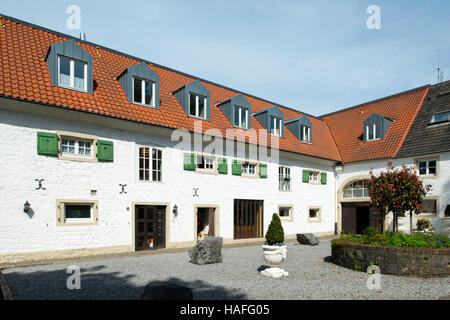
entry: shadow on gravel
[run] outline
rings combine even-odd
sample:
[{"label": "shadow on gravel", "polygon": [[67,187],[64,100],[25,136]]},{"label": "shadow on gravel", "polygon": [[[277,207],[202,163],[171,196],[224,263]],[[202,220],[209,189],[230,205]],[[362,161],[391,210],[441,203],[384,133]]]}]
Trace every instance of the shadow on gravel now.
[{"label": "shadow on gravel", "polygon": [[81,290],[69,290],[67,287],[67,279],[71,274],[66,273],[66,268],[53,271],[40,271],[28,273],[16,272],[4,274],[5,279],[9,286],[14,299],[19,300],[139,300],[147,283],[156,280],[173,282],[185,286],[190,287],[193,291],[195,300],[220,300],[224,299],[229,300],[246,300],[248,296],[236,289],[232,290],[221,286],[215,286],[199,280],[191,281],[185,281],[177,278],[161,279],[149,279],[145,285],[137,286],[129,282],[136,276],[132,275],[123,275],[118,272],[101,273],[105,266],[97,266],[93,268],[81,268]]},{"label": "shadow on gravel", "polygon": [[332,260],[332,256],[328,256],[324,258],[323,261],[327,263],[333,263]]}]

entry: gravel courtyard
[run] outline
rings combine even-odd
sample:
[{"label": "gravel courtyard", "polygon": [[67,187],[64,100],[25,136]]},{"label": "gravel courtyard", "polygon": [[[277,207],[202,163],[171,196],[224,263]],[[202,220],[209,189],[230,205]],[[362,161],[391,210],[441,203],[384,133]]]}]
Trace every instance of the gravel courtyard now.
[{"label": "gravel courtyard", "polygon": [[[312,299],[437,299],[450,295],[450,278],[412,278],[382,275],[381,290],[367,290],[367,274],[346,269],[328,262],[331,252],[330,241],[322,241],[318,247],[303,246],[296,243],[289,243],[287,260],[282,267],[290,273],[289,277],[280,279],[271,279],[260,275],[258,271],[264,266],[261,246],[255,246],[227,249],[223,250],[224,263],[220,264],[199,266],[190,263],[187,253],[172,253],[74,262],[22,268],[6,269],[2,271],[15,299],[138,299],[147,283],[154,280],[173,280],[191,287],[194,291],[194,299],[257,299],[261,300]],[[81,290],[68,290],[66,284],[68,276],[66,268],[74,264],[81,268]]]}]

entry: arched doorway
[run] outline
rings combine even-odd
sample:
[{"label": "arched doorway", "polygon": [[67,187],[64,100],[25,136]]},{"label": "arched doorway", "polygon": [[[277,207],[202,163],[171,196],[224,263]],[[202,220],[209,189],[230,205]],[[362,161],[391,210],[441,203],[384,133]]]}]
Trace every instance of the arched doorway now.
[{"label": "arched doorway", "polygon": [[383,231],[383,216],[379,213],[375,207],[371,206],[367,184],[370,177],[368,176],[358,176],[347,180],[339,190],[338,194],[340,213],[340,230],[345,232],[347,234],[362,234],[363,230],[370,226],[376,228],[381,234]]}]

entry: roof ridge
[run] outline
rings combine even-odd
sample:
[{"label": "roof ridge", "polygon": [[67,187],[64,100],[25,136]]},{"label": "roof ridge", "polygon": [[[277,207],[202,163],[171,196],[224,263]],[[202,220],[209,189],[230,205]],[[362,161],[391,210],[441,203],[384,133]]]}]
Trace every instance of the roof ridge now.
[{"label": "roof ridge", "polygon": [[430,84],[427,84],[422,86],[411,89],[394,94],[363,103],[349,107],[336,111],[323,115],[319,116],[321,119],[328,116],[347,111],[373,103],[378,102],[392,98],[405,94],[420,90],[427,88],[431,86]]},{"label": "roof ridge", "polygon": [[9,16],[5,15],[0,12],[0,16],[6,19],[37,29],[64,37],[82,43],[96,47],[100,49],[108,51],[117,54],[152,65],[178,74],[196,79],[200,81],[220,87],[224,89],[232,91],[272,104],[291,111],[300,112],[304,114],[322,121],[321,117],[315,116],[293,108],[285,106],[263,98],[253,95],[249,93],[228,87],[224,85],[189,74],[157,63],[153,62],[149,60],[137,57],[118,50],[109,48],[99,44],[85,40],[82,40],[74,36],[57,31],[38,25]]}]

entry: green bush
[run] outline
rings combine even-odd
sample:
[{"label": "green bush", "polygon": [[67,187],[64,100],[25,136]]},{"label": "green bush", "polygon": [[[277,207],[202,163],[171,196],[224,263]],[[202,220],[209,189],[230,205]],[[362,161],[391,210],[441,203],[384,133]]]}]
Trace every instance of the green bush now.
[{"label": "green bush", "polygon": [[267,232],[265,236],[267,245],[283,245],[284,243],[284,232],[281,221],[279,217],[276,213],[274,213],[270,224]]},{"label": "green bush", "polygon": [[358,235],[344,235],[339,239],[333,240],[332,245],[337,245],[343,243],[365,244],[390,247],[403,247],[426,248],[441,248],[450,247],[450,238],[443,234],[437,234],[433,232],[414,235],[410,235],[402,232],[387,232],[384,234],[377,234],[374,228],[369,228],[364,231],[362,236]]},{"label": "green bush", "polygon": [[430,220],[423,218],[419,218],[421,219],[418,219],[416,224],[419,231],[422,231],[431,227],[431,223]]}]

